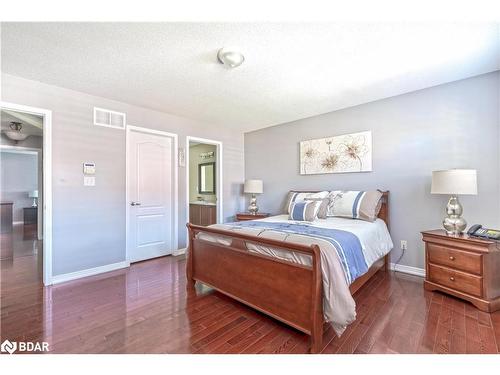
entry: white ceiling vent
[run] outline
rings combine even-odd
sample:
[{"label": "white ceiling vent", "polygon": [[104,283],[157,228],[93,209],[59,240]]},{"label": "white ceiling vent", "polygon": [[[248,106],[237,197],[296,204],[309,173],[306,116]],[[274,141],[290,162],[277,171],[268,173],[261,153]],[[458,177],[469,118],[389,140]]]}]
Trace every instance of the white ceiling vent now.
[{"label": "white ceiling vent", "polygon": [[114,111],[100,108],[94,106],[94,125],[109,127],[121,129],[125,129],[126,123],[126,114],[124,113]]}]

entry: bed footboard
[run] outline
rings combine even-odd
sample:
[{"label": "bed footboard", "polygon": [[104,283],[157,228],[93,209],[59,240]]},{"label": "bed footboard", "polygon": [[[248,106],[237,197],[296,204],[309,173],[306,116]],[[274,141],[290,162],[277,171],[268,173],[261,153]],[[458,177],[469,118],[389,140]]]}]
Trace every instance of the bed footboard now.
[{"label": "bed footboard", "polygon": [[[187,224],[189,232],[189,247],[187,255],[187,275],[189,286],[194,286],[195,281],[201,282],[237,300],[311,336],[311,353],[318,353],[322,348],[323,323],[321,263],[319,246],[315,245],[308,246],[278,241],[217,229]],[[312,266],[307,266],[289,262],[248,251],[246,243],[252,243],[280,248],[289,251],[305,253],[312,257]],[[196,238],[199,232],[221,235],[230,240],[230,244],[226,245]]]}]

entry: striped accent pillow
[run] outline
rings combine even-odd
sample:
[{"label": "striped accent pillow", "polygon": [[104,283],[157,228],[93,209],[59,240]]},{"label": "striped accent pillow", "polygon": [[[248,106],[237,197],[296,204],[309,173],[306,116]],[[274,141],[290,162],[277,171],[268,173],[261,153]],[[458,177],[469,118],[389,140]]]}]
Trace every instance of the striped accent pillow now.
[{"label": "striped accent pillow", "polygon": [[302,221],[313,221],[316,219],[319,208],[321,204],[321,201],[301,201],[292,203],[290,209],[289,220]]},{"label": "striped accent pillow", "polygon": [[329,198],[306,198],[303,200],[308,201],[319,201],[320,203],[317,216],[320,219],[325,219],[327,218],[327,214],[328,206],[330,201]]},{"label": "striped accent pillow", "polygon": [[290,212],[291,207],[292,203],[304,201],[307,198],[315,198],[322,199],[327,197],[329,193],[328,191],[314,192],[305,192],[289,191],[285,207],[285,212],[289,214]]},{"label": "striped accent pillow", "polygon": [[375,221],[380,210],[380,201],[383,194],[379,191],[332,191],[329,195],[330,201],[327,212],[327,216],[332,217],[343,217],[368,221],[372,222]]}]

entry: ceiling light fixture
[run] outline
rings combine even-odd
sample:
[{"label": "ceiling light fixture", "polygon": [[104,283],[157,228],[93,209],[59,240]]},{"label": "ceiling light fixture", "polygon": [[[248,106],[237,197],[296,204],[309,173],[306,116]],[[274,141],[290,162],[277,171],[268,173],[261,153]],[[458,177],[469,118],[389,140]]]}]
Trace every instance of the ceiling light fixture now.
[{"label": "ceiling light fixture", "polygon": [[23,141],[29,137],[29,134],[27,134],[21,133],[22,125],[22,123],[18,122],[11,122],[9,126],[11,130],[10,131],[6,131],[4,132],[5,134],[8,138],[17,142],[19,141]]},{"label": "ceiling light fixture", "polygon": [[226,48],[222,48],[218,51],[217,55],[218,61],[222,64],[230,68],[235,68],[239,66],[243,63],[245,59],[243,55],[239,52]]}]

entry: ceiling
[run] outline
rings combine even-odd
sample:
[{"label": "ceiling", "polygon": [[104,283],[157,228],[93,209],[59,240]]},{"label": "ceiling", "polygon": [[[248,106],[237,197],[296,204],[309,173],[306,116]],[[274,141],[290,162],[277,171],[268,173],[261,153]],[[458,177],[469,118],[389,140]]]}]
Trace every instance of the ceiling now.
[{"label": "ceiling", "polygon": [[[500,31],[499,24],[321,23],[110,23],[2,23],[2,71],[11,74],[186,117],[217,125],[227,125],[239,131],[248,131],[316,115],[493,71],[500,69]],[[216,61],[216,53],[220,47],[233,47],[245,55],[244,65],[230,71]]]},{"label": "ceiling", "polygon": [[43,118],[40,116],[24,113],[7,110],[0,110],[1,128],[1,132],[10,130],[10,123],[14,121],[15,122],[19,122],[22,124],[22,128],[21,132],[27,134],[34,136],[43,136]]}]

